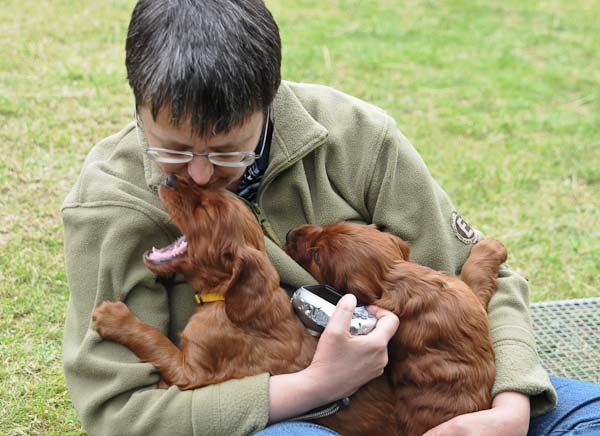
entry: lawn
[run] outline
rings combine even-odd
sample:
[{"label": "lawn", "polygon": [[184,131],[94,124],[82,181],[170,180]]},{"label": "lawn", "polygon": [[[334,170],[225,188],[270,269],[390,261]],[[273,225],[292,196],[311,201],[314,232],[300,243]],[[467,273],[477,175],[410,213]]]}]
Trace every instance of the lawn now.
[{"label": "lawn", "polygon": [[[600,4],[595,0],[531,2],[354,0],[272,0],[267,1],[280,25],[284,47],[283,76],[289,80],[325,83],[381,106],[394,116],[401,130],[412,141],[464,217],[483,232],[502,240],[509,249],[510,265],[530,278],[533,301],[593,297],[600,288],[600,37]],[[58,211],[62,200],[76,178],[84,158],[95,142],[114,132],[133,118],[133,102],[124,71],[124,39],[133,1],[3,0],[0,4],[0,153],[0,190],[2,197],[0,230],[0,435],[74,435],[82,433],[65,388],[61,367],[62,326],[68,297],[62,252],[62,229]]]}]

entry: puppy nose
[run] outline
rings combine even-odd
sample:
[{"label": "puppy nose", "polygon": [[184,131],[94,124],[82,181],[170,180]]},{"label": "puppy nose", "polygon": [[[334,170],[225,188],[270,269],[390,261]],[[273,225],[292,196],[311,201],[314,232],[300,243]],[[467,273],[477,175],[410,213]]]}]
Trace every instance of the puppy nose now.
[{"label": "puppy nose", "polygon": [[291,237],[293,233],[293,229],[291,229],[286,233],[285,241],[289,244],[290,242]]},{"label": "puppy nose", "polygon": [[167,176],[164,182],[167,187],[174,187],[176,184],[176,178],[175,174],[171,174]]}]

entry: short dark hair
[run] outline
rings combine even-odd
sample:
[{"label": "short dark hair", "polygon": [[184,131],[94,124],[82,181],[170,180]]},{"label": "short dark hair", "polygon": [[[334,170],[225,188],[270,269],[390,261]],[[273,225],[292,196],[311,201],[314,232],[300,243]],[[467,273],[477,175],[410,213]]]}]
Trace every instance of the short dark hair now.
[{"label": "short dark hair", "polygon": [[155,119],[160,109],[169,105],[171,112],[171,122],[176,126],[186,117],[191,116],[192,130],[201,135],[227,132],[232,128],[240,125],[253,113],[267,108],[271,103],[281,82],[281,45],[278,27],[262,0],[139,0],[133,11],[126,40],[126,64],[128,81],[133,90],[137,107],[148,105]]}]

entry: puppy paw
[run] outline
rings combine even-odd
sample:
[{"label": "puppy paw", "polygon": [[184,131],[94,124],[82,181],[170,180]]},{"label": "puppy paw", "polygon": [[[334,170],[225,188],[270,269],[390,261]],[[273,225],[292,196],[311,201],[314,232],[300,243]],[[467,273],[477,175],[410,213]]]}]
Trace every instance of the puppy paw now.
[{"label": "puppy paw", "polygon": [[94,327],[96,330],[103,338],[111,340],[118,340],[119,336],[123,334],[126,327],[136,319],[129,309],[124,303],[119,301],[115,302],[109,301],[104,301],[95,309],[92,315],[92,319]]},{"label": "puppy paw", "polygon": [[474,246],[472,250],[479,253],[483,256],[487,258],[494,259],[500,264],[506,262],[508,255],[507,251],[505,247],[500,241],[491,238],[487,238],[480,241]]}]

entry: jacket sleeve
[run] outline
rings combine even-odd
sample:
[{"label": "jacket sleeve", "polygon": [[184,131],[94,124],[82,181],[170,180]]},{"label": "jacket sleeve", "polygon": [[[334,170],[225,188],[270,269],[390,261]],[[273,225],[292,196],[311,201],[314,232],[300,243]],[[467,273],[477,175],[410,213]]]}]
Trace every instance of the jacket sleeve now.
[{"label": "jacket sleeve", "polygon": [[[429,173],[423,161],[411,144],[397,129],[394,122],[388,118],[383,139],[372,161],[369,178],[364,189],[368,209],[371,215],[371,220],[383,229],[397,234],[411,244],[411,258],[417,262],[458,276],[464,262],[470,253],[471,245],[460,240],[453,229],[452,224],[456,210],[452,202]],[[517,391],[531,396],[532,416],[551,410],[556,401],[556,393],[539,361],[528,312],[529,290],[527,281],[504,265],[501,270],[498,289],[488,307],[489,316],[496,355],[497,374],[493,390],[494,395],[503,391]]]},{"label": "jacket sleeve", "polygon": [[95,306],[104,300],[123,300],[140,319],[159,328],[167,335],[169,328],[169,300],[164,287],[158,284],[142,263],[142,254],[148,247],[148,241],[157,241],[156,235],[164,234],[164,230],[146,214],[130,204],[68,204],[62,209],[65,237],[65,256],[70,297],[64,333],[63,364],[68,389],[83,426],[90,435],[242,435],[256,432],[265,426],[268,418],[268,375],[264,374],[188,391],[181,391],[176,387],[158,389],[159,372],[151,364],[140,362],[136,356],[122,345],[102,339],[91,326],[91,314]]}]

